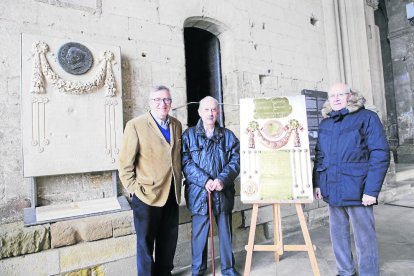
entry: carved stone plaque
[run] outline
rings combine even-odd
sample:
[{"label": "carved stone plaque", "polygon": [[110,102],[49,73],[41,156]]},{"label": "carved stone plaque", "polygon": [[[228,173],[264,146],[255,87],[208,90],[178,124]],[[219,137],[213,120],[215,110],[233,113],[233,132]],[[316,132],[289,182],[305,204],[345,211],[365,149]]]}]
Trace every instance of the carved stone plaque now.
[{"label": "carved stone plaque", "polygon": [[59,64],[57,55],[59,47],[71,44],[68,40],[36,35],[22,34],[22,41],[22,135],[24,170],[24,176],[29,177],[115,170],[118,153],[123,131],[121,58],[120,48],[116,46],[82,41],[92,54],[90,60],[96,60],[90,70],[81,75],[74,75],[65,71]]},{"label": "carved stone plaque", "polygon": [[60,47],[58,53],[58,61],[62,68],[67,72],[74,75],[80,75],[86,73],[92,66],[93,62],[93,58],[92,54],[88,48],[82,44],[73,42],[69,42]]}]

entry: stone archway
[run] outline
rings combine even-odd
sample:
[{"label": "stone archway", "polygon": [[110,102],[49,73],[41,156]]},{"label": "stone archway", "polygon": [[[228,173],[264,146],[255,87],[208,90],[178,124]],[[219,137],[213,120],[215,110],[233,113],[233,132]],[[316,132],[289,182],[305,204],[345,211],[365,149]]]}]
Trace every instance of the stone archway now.
[{"label": "stone archway", "polygon": [[[187,94],[187,102],[197,102],[202,98],[207,95],[215,97],[220,103],[231,102],[235,101],[232,93],[226,93],[226,91],[235,91],[227,84],[233,82],[223,82],[224,79],[228,80],[232,78],[231,72],[234,72],[232,64],[233,55],[229,50],[232,39],[231,38],[229,28],[224,24],[214,19],[202,17],[190,17],[185,20],[184,25],[184,35],[186,62]],[[199,105],[193,104],[188,105],[188,126],[194,125],[198,119],[197,109]],[[221,109],[222,109],[220,121],[221,125],[224,125],[224,107],[222,104]]]}]

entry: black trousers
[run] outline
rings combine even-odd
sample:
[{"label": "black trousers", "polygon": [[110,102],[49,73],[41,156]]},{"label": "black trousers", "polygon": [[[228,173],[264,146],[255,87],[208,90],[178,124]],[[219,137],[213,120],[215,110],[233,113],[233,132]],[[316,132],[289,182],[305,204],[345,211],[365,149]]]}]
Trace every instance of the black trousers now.
[{"label": "black trousers", "polygon": [[147,205],[134,195],[132,199],[132,204],[137,241],[137,270],[139,276],[159,276],[170,275],[173,268],[173,263],[178,237],[178,205],[175,198],[175,193],[173,184],[172,183],[167,203],[162,207],[156,207]]}]

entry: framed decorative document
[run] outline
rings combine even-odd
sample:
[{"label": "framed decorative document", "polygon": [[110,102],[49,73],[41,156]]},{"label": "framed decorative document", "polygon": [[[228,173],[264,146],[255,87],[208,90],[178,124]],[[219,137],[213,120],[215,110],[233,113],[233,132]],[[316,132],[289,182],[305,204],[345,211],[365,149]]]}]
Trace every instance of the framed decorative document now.
[{"label": "framed decorative document", "polygon": [[240,138],[241,146],[240,150],[241,166],[241,200],[246,203],[281,203],[312,202],[313,194],[307,121],[305,96],[290,96],[288,97],[260,98],[248,98],[240,100]]}]

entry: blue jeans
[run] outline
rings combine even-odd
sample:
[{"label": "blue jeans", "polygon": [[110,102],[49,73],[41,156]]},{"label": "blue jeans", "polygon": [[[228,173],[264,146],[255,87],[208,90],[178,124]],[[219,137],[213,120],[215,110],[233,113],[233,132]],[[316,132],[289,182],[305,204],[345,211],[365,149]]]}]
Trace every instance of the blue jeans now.
[{"label": "blue jeans", "polygon": [[336,262],[339,275],[344,276],[354,275],[356,271],[351,249],[350,222],[352,226],[355,243],[357,257],[359,276],[379,276],[379,262],[374,215],[372,206],[367,207],[361,206],[341,207],[329,206],[330,228],[331,239],[334,253],[336,258]]},{"label": "blue jeans", "polygon": [[[172,184],[170,193],[166,204],[162,207],[156,207],[147,205],[134,195],[131,202],[134,218],[134,224],[136,232],[137,242],[137,271],[139,276],[162,276],[166,275],[170,276],[173,268],[173,263],[178,237],[178,205],[175,198],[174,186]],[[152,258],[154,252],[155,260]]]},{"label": "blue jeans", "polygon": [[[209,232],[209,216],[199,215],[192,215],[192,275],[203,275],[207,267],[207,247]],[[234,258],[232,250],[232,229],[231,225],[232,219],[232,215],[227,213],[219,213],[215,218],[218,229],[220,252],[221,271],[223,276],[236,276],[234,268]]]}]

